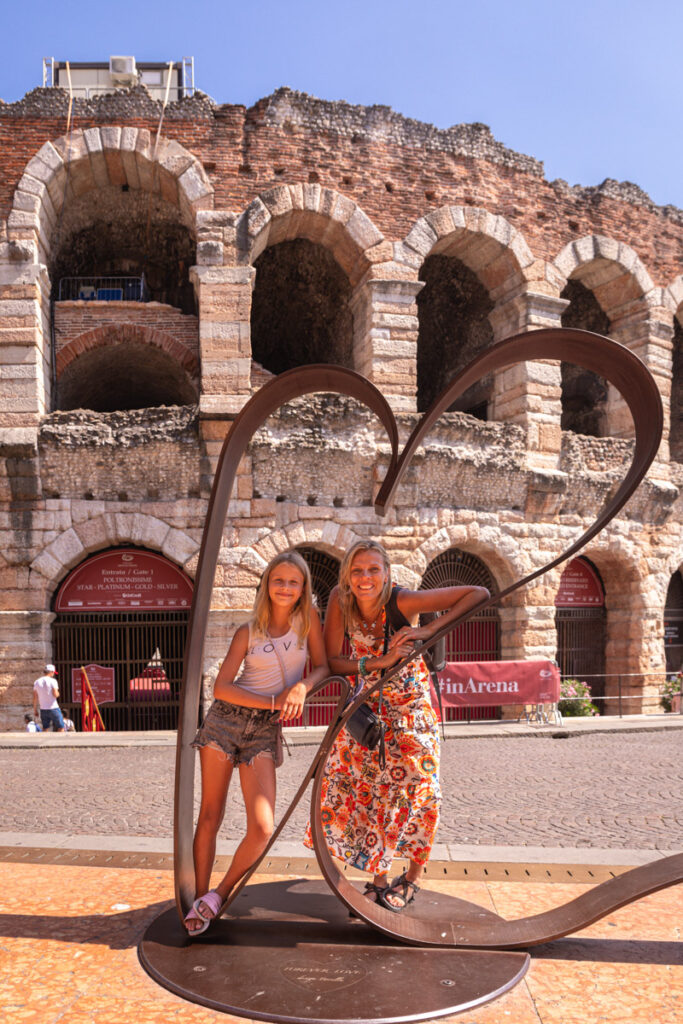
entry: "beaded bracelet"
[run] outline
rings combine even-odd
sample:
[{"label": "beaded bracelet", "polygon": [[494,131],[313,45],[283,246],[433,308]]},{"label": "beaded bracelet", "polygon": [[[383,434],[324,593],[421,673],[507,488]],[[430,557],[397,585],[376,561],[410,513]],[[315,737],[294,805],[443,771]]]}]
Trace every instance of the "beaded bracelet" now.
[{"label": "beaded bracelet", "polygon": [[368,655],[360,657],[358,664],[358,670],[360,675],[364,677],[368,675],[368,671],[366,668],[366,663],[369,657]]}]

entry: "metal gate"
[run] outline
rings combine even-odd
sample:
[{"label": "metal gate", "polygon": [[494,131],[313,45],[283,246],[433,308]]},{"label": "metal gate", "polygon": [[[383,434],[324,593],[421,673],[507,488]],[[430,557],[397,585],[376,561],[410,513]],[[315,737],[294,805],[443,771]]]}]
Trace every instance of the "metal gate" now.
[{"label": "metal gate", "polygon": [[[310,546],[301,546],[296,549],[308,564],[311,574],[312,587],[321,619],[324,619],[330,594],[338,582],[340,561],[333,556]],[[327,725],[331,719],[340,693],[340,684],[329,684],[320,699],[313,697],[306,703],[302,717],[290,724],[294,726],[310,725],[315,726]]]},{"label": "metal gate", "polygon": [[[574,678],[587,682],[590,687],[593,698],[605,697],[605,632],[606,616],[604,607],[583,607],[581,608],[557,608],[555,620],[557,635],[557,660],[562,678]],[[598,707],[602,714],[605,710],[602,701],[598,701]]]},{"label": "metal gate", "polygon": [[[500,623],[497,609],[489,607],[449,633],[446,638],[446,659],[453,662],[482,661],[500,661]],[[452,548],[433,559],[425,572],[420,587],[426,589],[453,586],[484,586],[493,594],[497,593],[498,588],[495,580],[484,562],[474,555],[456,548]],[[445,708],[446,721],[500,718],[500,708],[478,707],[467,708]]]},{"label": "metal gate", "polygon": [[125,612],[59,613],[53,624],[53,659],[59,674],[60,704],[80,726],[80,703],[73,702],[72,685],[72,670],[91,664],[113,667],[115,671],[115,701],[101,704],[100,709],[107,731],[177,729],[179,701],[189,611],[168,611],[154,612]]}]

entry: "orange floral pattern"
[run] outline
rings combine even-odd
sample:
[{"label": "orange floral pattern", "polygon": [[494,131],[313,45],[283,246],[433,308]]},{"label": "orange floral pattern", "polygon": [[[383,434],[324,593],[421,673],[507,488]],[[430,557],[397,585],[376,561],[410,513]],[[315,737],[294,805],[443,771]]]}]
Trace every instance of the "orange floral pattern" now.
[{"label": "orange floral pattern", "polygon": [[[356,742],[345,729],[340,732],[330,752],[321,794],[321,818],[326,841],[331,853],[353,867],[377,874],[388,872],[395,857],[406,857],[424,865],[428,861],[438,824],[441,795],[439,776],[440,747],[437,717],[431,705],[428,670],[420,657],[403,668],[397,678],[384,687],[381,715],[385,725],[386,768],[380,769],[378,750],[371,752]],[[381,654],[383,642],[363,633],[359,625],[350,637],[352,658]],[[380,695],[376,692],[367,701],[377,714]],[[307,846],[312,847],[309,825],[305,840]],[[375,682],[379,674],[370,674],[368,683]]]}]

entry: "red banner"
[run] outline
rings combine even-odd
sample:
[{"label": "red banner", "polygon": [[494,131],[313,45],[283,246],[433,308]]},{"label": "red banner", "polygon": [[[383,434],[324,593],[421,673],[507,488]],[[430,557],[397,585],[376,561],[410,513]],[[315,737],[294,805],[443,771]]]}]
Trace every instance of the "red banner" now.
[{"label": "red banner", "polygon": [[[95,701],[99,704],[115,701],[115,668],[91,664],[85,667]],[[72,700],[77,703],[82,703],[82,681],[83,669],[72,669]]]},{"label": "red banner", "polygon": [[604,603],[604,591],[600,580],[592,566],[584,559],[579,557],[571,560],[563,571],[555,601],[555,606],[564,608],[585,607],[602,607]]},{"label": "red banner", "polygon": [[70,573],[58,592],[55,608],[56,612],[80,612],[126,610],[140,611],[149,610],[177,610],[190,609],[193,587],[191,580],[172,563],[161,555],[130,548],[110,550],[91,557]]},{"label": "red banner", "polygon": [[560,695],[560,669],[551,661],[535,660],[527,661],[468,662],[447,663],[443,671],[438,674],[441,686],[443,706],[495,706],[513,704],[537,704],[558,702]]}]

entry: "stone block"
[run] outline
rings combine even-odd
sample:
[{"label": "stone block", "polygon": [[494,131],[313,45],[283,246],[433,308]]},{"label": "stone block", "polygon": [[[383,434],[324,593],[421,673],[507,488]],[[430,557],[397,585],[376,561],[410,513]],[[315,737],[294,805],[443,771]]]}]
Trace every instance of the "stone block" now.
[{"label": "stone block", "polygon": [[83,546],[78,536],[73,528],[70,528],[49,545],[48,551],[50,555],[64,567],[69,568],[80,560],[85,553]]},{"label": "stone block", "polygon": [[177,529],[170,529],[167,534],[163,544],[162,550],[164,555],[181,566],[182,566],[194,556],[199,547],[199,543],[182,531]]}]

